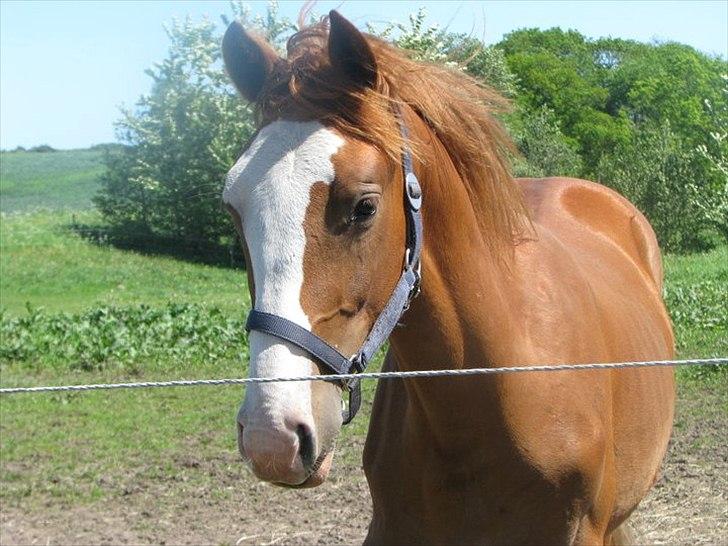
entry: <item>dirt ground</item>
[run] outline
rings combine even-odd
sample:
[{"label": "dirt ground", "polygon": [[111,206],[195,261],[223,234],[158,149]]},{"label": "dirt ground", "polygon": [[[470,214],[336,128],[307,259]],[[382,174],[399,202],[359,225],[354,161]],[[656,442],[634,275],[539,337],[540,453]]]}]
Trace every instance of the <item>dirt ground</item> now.
[{"label": "dirt ground", "polygon": [[[59,506],[49,499],[46,505],[29,511],[13,507],[0,509],[0,542],[3,546],[19,544],[236,544],[354,544],[363,541],[371,512],[369,496],[363,472],[354,461],[360,460],[363,439],[357,438],[339,447],[338,460],[329,480],[323,487],[302,491],[286,490],[256,481],[233,453],[222,454],[216,459],[201,460],[190,454],[170,462],[179,466],[180,472],[173,480],[152,468],[140,468],[134,474],[107,484],[113,492],[103,500],[80,506]],[[674,434],[661,479],[633,516],[632,522],[640,544],[728,544],[728,466],[726,393],[704,388],[697,397],[695,392],[680,399]]]}]

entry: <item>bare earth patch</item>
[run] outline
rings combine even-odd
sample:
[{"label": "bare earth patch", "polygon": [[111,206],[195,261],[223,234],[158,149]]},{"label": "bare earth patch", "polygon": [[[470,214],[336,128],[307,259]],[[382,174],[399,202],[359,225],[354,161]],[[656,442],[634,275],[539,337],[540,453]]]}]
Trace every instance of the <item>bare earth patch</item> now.
[{"label": "bare earth patch", "polygon": [[[13,506],[2,506],[0,512],[0,545],[27,544],[329,544],[362,543],[372,510],[364,474],[357,464],[340,461],[359,461],[364,439],[356,437],[340,448],[330,480],[320,488],[300,491],[283,489],[258,482],[243,468],[235,453],[224,453],[215,458],[196,458],[194,448],[169,463],[179,472],[153,467],[138,467],[124,477],[100,478],[99,484],[107,494],[99,501],[72,506],[61,505],[51,497],[27,507],[21,502]],[[681,396],[674,434],[661,479],[633,516],[632,523],[641,544],[723,544],[728,536],[728,469],[726,393],[719,388],[701,387]]]},{"label": "bare earth patch", "polygon": [[721,387],[701,388],[680,396],[672,438],[661,478],[633,516],[631,520],[641,543],[660,545],[689,545],[726,544],[728,540],[728,411],[728,393]]}]

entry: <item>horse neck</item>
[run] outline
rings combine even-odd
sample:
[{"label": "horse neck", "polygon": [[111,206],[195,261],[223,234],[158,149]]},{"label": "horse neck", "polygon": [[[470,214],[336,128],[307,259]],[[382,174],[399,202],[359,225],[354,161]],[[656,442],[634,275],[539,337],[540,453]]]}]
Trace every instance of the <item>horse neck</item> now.
[{"label": "horse neck", "polygon": [[[407,370],[482,367],[501,364],[510,358],[503,340],[512,339],[513,321],[507,293],[507,272],[486,243],[477,221],[476,212],[468,192],[456,169],[441,143],[418,118],[409,122],[413,137],[428,145],[425,153],[421,154],[428,162],[414,166],[423,188],[424,246],[422,256],[422,291],[403,318],[404,327],[397,329],[390,341],[400,369]],[[434,410],[439,399],[452,404],[452,397],[442,395],[442,379],[416,380],[405,382],[412,398]]]}]

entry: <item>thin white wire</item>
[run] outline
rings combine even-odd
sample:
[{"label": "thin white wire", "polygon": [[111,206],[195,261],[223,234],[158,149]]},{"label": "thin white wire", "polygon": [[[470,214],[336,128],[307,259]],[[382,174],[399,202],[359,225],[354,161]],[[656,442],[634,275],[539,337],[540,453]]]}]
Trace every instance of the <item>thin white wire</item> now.
[{"label": "thin white wire", "polygon": [[728,365],[728,358],[640,361],[609,363],[565,364],[459,369],[383,372],[367,372],[355,374],[299,376],[291,377],[264,377],[194,380],[153,381],[141,382],[48,386],[0,388],[0,394],[69,391],[83,391],[107,389],[123,389],[169,387],[208,385],[229,385],[282,382],[323,381],[334,382],[353,379],[386,379],[486,375],[511,373],[601,370],[609,369],[672,366],[711,366]]}]

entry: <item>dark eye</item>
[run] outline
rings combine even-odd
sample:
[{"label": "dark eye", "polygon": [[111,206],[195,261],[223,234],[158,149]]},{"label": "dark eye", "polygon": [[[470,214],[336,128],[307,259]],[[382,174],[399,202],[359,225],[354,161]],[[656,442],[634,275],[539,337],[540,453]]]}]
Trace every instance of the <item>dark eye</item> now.
[{"label": "dark eye", "polygon": [[365,197],[357,203],[349,219],[349,223],[359,223],[368,220],[376,214],[377,208],[377,204],[375,199],[370,197]]}]

